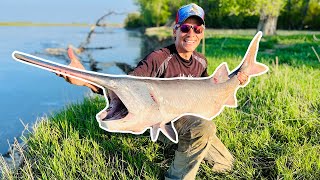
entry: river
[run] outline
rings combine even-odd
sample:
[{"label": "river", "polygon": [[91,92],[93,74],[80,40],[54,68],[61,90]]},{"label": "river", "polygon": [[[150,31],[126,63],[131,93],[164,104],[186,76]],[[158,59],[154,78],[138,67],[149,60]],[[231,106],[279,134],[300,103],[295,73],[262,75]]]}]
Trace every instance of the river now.
[{"label": "river", "polygon": [[[45,115],[49,115],[70,103],[82,101],[83,97],[91,92],[86,88],[72,85],[67,83],[61,78],[52,73],[12,60],[11,53],[16,50],[31,54],[60,63],[65,64],[69,63],[64,56],[53,56],[46,53],[46,48],[65,48],[70,44],[77,46],[84,41],[89,31],[89,27],[12,27],[0,27],[0,93],[0,112],[1,116],[0,121],[0,153],[5,153],[8,149],[8,144],[12,143],[14,137],[19,137],[24,128],[23,124],[28,124],[29,128],[34,124],[38,117]],[[124,74],[123,69],[129,66],[135,66],[137,62],[141,57],[141,47],[142,41],[139,33],[135,31],[127,31],[122,28],[97,28],[91,42],[87,47],[113,47],[109,49],[99,50],[89,50],[84,53],[80,57],[87,69],[100,69],[99,72],[111,74]]]}]

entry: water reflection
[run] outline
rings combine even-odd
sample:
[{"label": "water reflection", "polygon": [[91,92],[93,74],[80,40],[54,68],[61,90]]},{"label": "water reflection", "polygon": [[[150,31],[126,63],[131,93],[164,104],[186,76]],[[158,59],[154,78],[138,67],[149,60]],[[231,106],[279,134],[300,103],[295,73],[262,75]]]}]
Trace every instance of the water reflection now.
[{"label": "water reflection", "polygon": [[[91,92],[88,88],[70,85],[52,73],[14,61],[11,57],[11,53],[16,50],[31,54],[59,63],[66,65],[70,63],[66,50],[71,43],[75,46],[80,44],[88,32],[88,28],[82,27],[0,27],[0,34],[6,35],[1,37],[0,46],[6,48],[0,48],[0,57],[1,61],[0,72],[0,79],[2,86],[0,88],[0,113],[2,117],[0,120],[0,153],[5,153],[8,149],[8,139],[11,144],[14,137],[19,137],[23,130],[23,126],[20,120],[31,127],[37,118],[47,114],[49,115],[69,104],[82,100],[84,95]],[[144,38],[139,31],[127,31],[121,28],[103,28],[98,31],[92,36],[92,40],[83,53],[78,54],[86,69],[103,73],[112,74],[126,74],[131,71],[142,58],[155,49],[166,45]],[[104,47],[102,48],[93,48],[95,47]]]},{"label": "water reflection", "polygon": [[[110,48],[101,48],[95,49],[97,48],[93,48],[89,51],[85,50],[84,51],[78,58],[84,66],[89,67],[89,69],[88,70],[96,72],[100,72],[104,69],[108,68],[112,68],[114,65],[123,71],[123,73],[127,74],[135,68],[131,65],[125,62],[109,62],[97,61],[94,57],[93,53],[94,54],[96,50],[108,49],[112,49]],[[65,63],[66,64],[70,63],[70,59],[67,55],[67,49],[63,49],[59,48],[54,50],[50,49],[46,49],[47,55],[49,56],[53,56],[60,59],[63,59]],[[38,53],[36,54],[38,55],[42,55],[44,54]],[[59,51],[59,53],[56,52]]]},{"label": "water reflection", "polygon": [[[69,44],[79,45],[89,30],[85,27],[0,27],[0,34],[5,35],[1,37],[0,48],[0,56],[1,61],[0,72],[0,79],[2,86],[0,88],[0,112],[1,116],[0,121],[0,153],[5,153],[8,149],[8,144],[7,139],[11,143],[14,137],[20,136],[23,129],[22,121],[30,127],[35,122],[37,118],[45,114],[49,115],[70,103],[82,101],[84,95],[90,92],[88,88],[70,85],[54,74],[43,70],[14,61],[11,57],[11,53],[16,50],[31,54],[59,63],[67,65],[69,62],[66,51]],[[142,42],[140,33],[135,31],[127,31],[121,28],[105,28],[94,34],[91,42],[85,52],[80,54],[79,57],[84,64],[86,69],[110,74],[125,74],[131,70],[141,58],[141,49]],[[50,48],[61,48],[55,55],[51,55],[44,50]],[[93,49],[89,47],[113,47]]]},{"label": "water reflection", "polygon": [[93,71],[97,72],[103,70],[100,68],[98,68],[98,63],[93,57],[90,52],[89,54],[88,52],[87,57],[89,60],[88,64],[89,63],[90,70]]},{"label": "water reflection", "polygon": [[[77,53],[79,60],[86,66],[90,68],[88,70],[97,72],[102,71],[107,68],[111,68],[115,66],[122,70],[124,74],[128,74],[129,72],[133,70],[134,66],[133,65],[123,61],[109,60],[108,62],[96,60],[94,55],[97,51],[106,50],[111,50],[115,47],[111,46],[106,46],[92,47],[92,36],[98,34],[102,36],[105,35],[105,36],[116,33],[108,29],[104,31],[95,31],[91,29],[87,36],[85,41],[81,43],[77,47],[76,49],[75,45],[69,45],[68,47],[73,49]],[[56,48],[46,48],[45,51],[46,55],[55,57],[64,60],[67,65],[70,61],[67,55],[67,48],[58,47]],[[132,38],[138,37],[142,37],[138,31],[132,31],[129,34],[129,40],[131,35]],[[134,60],[135,64],[142,59],[140,58],[143,57],[149,52],[144,51],[140,51],[141,55]],[[147,38],[142,38],[142,43],[139,45],[150,44],[143,41]],[[43,53],[38,53],[36,54],[40,55]],[[144,49],[143,47],[139,49]],[[123,52],[126,53],[128,52]]]}]

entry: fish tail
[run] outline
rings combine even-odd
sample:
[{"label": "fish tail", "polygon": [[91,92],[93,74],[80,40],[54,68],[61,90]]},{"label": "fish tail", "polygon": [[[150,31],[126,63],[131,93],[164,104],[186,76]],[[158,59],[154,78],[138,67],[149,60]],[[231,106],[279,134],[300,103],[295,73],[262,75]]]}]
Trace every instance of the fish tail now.
[{"label": "fish tail", "polygon": [[240,72],[244,73],[248,76],[257,76],[262,74],[268,71],[269,68],[265,65],[256,61],[257,54],[259,47],[259,43],[262,36],[262,32],[260,30],[255,36],[251,42],[245,55],[242,61],[238,67],[229,75],[229,79],[230,78],[238,74],[238,72]]}]

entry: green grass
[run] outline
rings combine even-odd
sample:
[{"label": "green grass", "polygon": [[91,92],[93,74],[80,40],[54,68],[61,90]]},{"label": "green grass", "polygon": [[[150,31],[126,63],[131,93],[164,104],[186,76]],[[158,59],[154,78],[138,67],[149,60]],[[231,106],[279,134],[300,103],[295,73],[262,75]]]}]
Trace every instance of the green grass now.
[{"label": "green grass", "polygon": [[[320,43],[315,41],[310,34],[290,34],[263,38],[261,42],[257,60],[269,65],[270,71],[266,74],[253,79],[247,87],[238,91],[239,108],[233,109],[228,108],[219,116],[213,120],[217,124],[219,136],[236,158],[234,171],[228,174],[218,175],[212,172],[204,165],[200,173],[200,177],[208,177],[214,179],[275,179],[279,178],[290,179],[318,179],[320,175],[320,73],[320,63],[311,48],[312,46],[320,52]],[[235,68],[241,60],[252,36],[244,35],[222,35],[217,34],[206,40],[206,55],[210,63],[209,70],[212,72],[216,66],[225,60],[231,69]],[[278,57],[278,64],[275,62]]]},{"label": "green grass", "polygon": [[[237,96],[240,106],[236,108],[227,108],[217,117],[213,121],[217,124],[218,136],[236,158],[232,172],[220,174],[212,172],[209,166],[202,164],[196,179],[319,179],[320,173],[320,63],[311,48],[312,45],[320,55],[320,43],[313,40],[312,35],[307,33],[295,34],[288,33],[272,37],[263,37],[261,42],[257,60],[268,65],[270,69],[268,73],[252,79],[248,87],[239,89]],[[5,174],[4,179],[162,179],[163,175],[170,164],[173,157],[173,146],[151,141],[148,132],[142,135],[135,135],[106,132],[99,128],[94,115],[106,105],[102,98],[94,98],[87,98],[81,103],[68,106],[62,111],[53,115],[46,120],[39,121],[35,127],[33,133],[23,138],[28,145],[28,149],[24,153],[26,161],[20,169]],[[240,62],[253,36],[252,34],[231,34],[223,35],[216,33],[206,39],[206,53],[209,63],[209,72],[212,73],[221,62],[227,62],[231,71]]]}]

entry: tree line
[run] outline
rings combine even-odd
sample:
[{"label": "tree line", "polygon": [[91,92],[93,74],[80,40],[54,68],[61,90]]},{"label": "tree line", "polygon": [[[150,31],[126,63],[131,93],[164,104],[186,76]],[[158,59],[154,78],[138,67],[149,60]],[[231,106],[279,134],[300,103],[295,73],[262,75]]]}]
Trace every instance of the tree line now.
[{"label": "tree line", "polygon": [[139,13],[132,13],[127,16],[126,21],[126,27],[151,27],[167,25],[171,25],[175,19],[176,11],[183,5],[191,3],[196,3],[204,9],[205,13],[205,17],[206,27],[211,28],[255,28],[262,31],[267,35],[272,35],[276,33],[276,29],[301,30],[320,30],[320,0],[198,0],[194,1],[186,0],[153,0],[152,2],[148,0],[135,0],[135,2],[139,7]]}]

